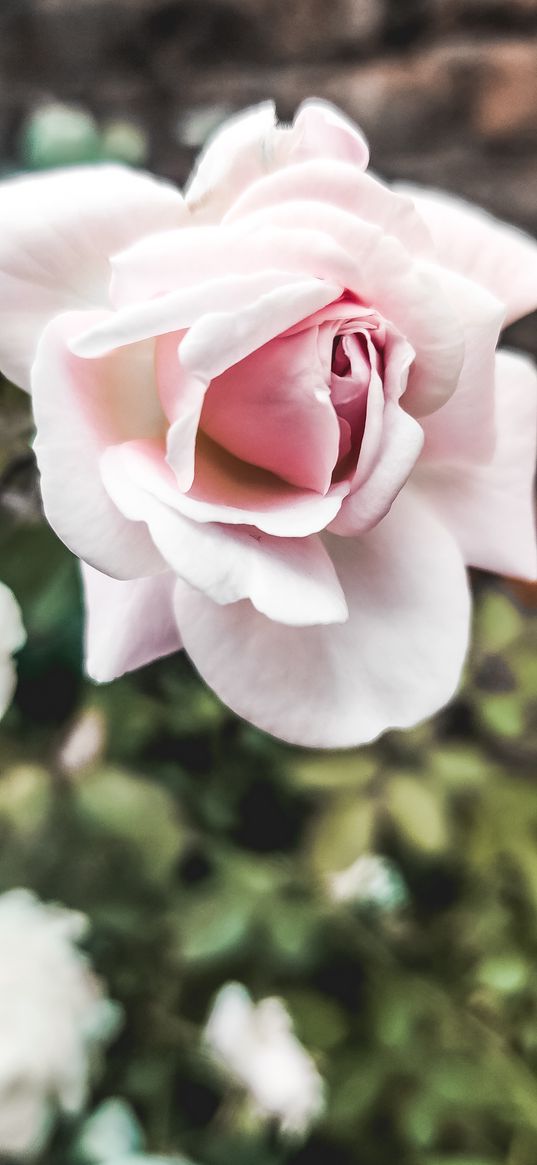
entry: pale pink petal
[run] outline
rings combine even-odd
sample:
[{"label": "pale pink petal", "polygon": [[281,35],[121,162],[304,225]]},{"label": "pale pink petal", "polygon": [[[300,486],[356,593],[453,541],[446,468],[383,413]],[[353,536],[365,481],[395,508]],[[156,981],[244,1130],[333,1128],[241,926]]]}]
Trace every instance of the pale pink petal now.
[{"label": "pale pink petal", "polygon": [[279,537],[302,538],[324,529],[333,519],[340,509],[342,498],[348,493],[349,485],[345,482],[333,485],[325,496],[312,491],[300,490],[282,481],[266,471],[245,465],[214,445],[207,437],[198,439],[196,485],[187,495],[179,491],[175,475],[164,460],[164,447],[155,441],[131,442],[107,449],[101,460],[101,472],[112,497],[116,500],[115,483],[126,476],[141,484],[167,505],[199,523],[220,522],[232,525],[253,525],[260,531]]},{"label": "pale pink petal", "polygon": [[382,382],[375,365],[373,344],[368,338],[371,366],[371,379],[368,392],[365,425],[356,471],[350,483],[350,493],[343,501],[341,509],[330,528],[332,532],[347,536],[360,534],[368,530],[384,517],[415,466],[423,446],[423,430],[420,424],[401,407],[400,401],[406,387],[409,372],[414,356],[413,350],[402,337],[388,329],[385,340],[383,356],[384,372]]},{"label": "pale pink petal", "polygon": [[463,274],[479,283],[506,306],[506,324],[510,323],[537,308],[537,243],[522,231],[497,219],[480,208],[455,197],[432,190],[401,185],[397,187],[410,196],[432,235],[439,261],[448,267]]},{"label": "pale pink petal", "polygon": [[210,137],[206,146],[200,155],[188,182],[185,193],[188,206],[195,215],[204,221],[217,221],[236,195],[260,175],[271,168],[276,130],[276,118],[274,102],[268,101],[241,112],[230,118]]},{"label": "pale pink petal", "polygon": [[[133,432],[154,432],[154,420],[159,414],[150,395],[148,413],[144,393],[146,369],[145,352],[140,371],[135,350],[96,361],[80,360],[69,351],[69,340],[98,313],[73,312],[60,316],[47,326],[40,341],[32,373],[32,390],[37,433],[35,448],[41,479],[41,489],[46,516],[58,535],[78,556],[101,570],[118,578],[131,578],[160,572],[164,565],[144,525],[127,522],[112,502],[101,480],[99,465],[102,450],[115,432],[115,439],[132,436]],[[129,398],[129,388],[133,391],[129,409],[124,407]]]},{"label": "pale pink petal", "polygon": [[409,477],[416,464],[423,446],[423,431],[419,423],[393,401],[388,401],[384,414],[382,440],[377,460],[369,476],[363,484],[343,500],[342,508],[329,529],[335,533],[346,536],[356,535],[369,530],[387,514],[392,504]]},{"label": "pale pink petal", "polygon": [[83,563],[82,572],[86,612],[85,629],[86,671],[97,682],[106,682],[180,649],[182,645],[174,614],[173,599],[176,577],[170,570],[154,577],[125,580],[114,579]]},{"label": "pale pink petal", "polygon": [[109,256],[151,231],[178,226],[188,215],[179,191],[152,178],[118,166],[103,166],[57,171],[43,176],[11,180],[0,185],[0,312],[2,319],[0,342],[0,366],[3,372],[22,387],[29,388],[29,375],[38,340],[46,324],[56,315],[67,310],[107,306],[110,275]]},{"label": "pale pink petal", "polygon": [[359,539],[325,538],[349,606],[349,621],[338,627],[287,628],[262,616],[246,601],[221,608],[185,584],[177,584],[176,611],[186,650],[205,680],[234,711],[261,728],[291,742],[314,747],[345,747],[367,742],[389,728],[406,728],[433,713],[452,696],[460,676],[468,639],[470,602],[464,566],[455,542],[433,513],[408,488],[398,498],[388,516],[371,532]]},{"label": "pale pink petal", "polygon": [[364,137],[358,129],[334,107],[324,101],[307,101],[300,107],[292,127],[278,126],[273,102],[266,102],[231,117],[213,135],[198,160],[186,190],[187,203],[198,220],[217,222],[239,194],[259,177],[283,166],[312,157],[322,157],[329,161],[340,158],[363,170],[368,164],[368,151]]},{"label": "pale pink petal", "polygon": [[172,490],[167,494],[165,486],[158,494],[158,466],[134,457],[134,451],[124,448],[108,450],[104,458],[107,485],[118,506],[128,519],[146,521],[155,543],[175,573],[219,604],[229,604],[248,597],[258,610],[282,623],[304,625],[346,620],[347,607],[334,569],[320,539],[316,537],[294,538],[274,538],[253,529],[227,527],[220,524],[193,522],[167,503],[173,498]]},{"label": "pale pink petal", "polygon": [[482,287],[456,273],[436,268],[435,273],[445,293],[449,295],[459,314],[465,338],[465,357],[456,390],[450,399],[438,411],[423,419],[425,438],[423,457],[428,460],[446,459],[476,461],[488,461],[493,453],[496,436],[494,409],[496,348],[505,313],[504,305]]},{"label": "pale pink petal", "polygon": [[224,223],[237,223],[247,215],[258,210],[277,206],[286,201],[309,200],[327,203],[381,228],[385,232],[398,238],[412,254],[430,256],[434,253],[430,235],[412,199],[391,189],[376,178],[343,161],[332,161],[328,166],[324,160],[313,159],[275,172],[250,185],[234,203],[224,218]]},{"label": "pale pink petal", "polygon": [[286,140],[283,134],[281,139],[288,163],[294,163],[312,158],[321,158],[345,161],[362,170],[366,170],[369,160],[369,151],[366,140],[360,129],[337,108],[330,103],[319,99],[308,99],[301,104],[297,112],[291,129]]},{"label": "pale pink petal", "polygon": [[345,481],[330,486],[326,494],[294,487],[266,471],[245,465],[207,439],[199,439],[197,449],[195,480],[187,496],[181,496],[179,507],[198,521],[216,521],[255,524],[259,529],[278,536],[301,537],[323,529],[339,511],[342,500],[349,491],[349,484]]},{"label": "pale pink petal", "polygon": [[308,330],[286,338],[277,337],[234,365],[212,381],[206,395],[200,421],[201,430],[229,452],[244,461],[268,470],[300,488],[327,493],[339,451],[339,426],[319,357],[317,328]]},{"label": "pale pink petal", "polygon": [[[280,330],[270,323],[271,312],[279,310],[285,322],[287,312],[293,323],[339,295],[342,289],[334,284],[311,278],[300,278],[295,274],[273,267],[253,274],[239,275],[220,275],[205,283],[191,286],[108,313],[101,321],[73,339],[72,349],[77,355],[89,358],[100,356],[117,347],[171,332],[190,328],[189,337],[196,323],[219,317],[227,322],[243,310],[246,314],[246,324],[250,323],[251,317],[262,318],[261,327],[268,340]],[[229,365],[221,362],[221,372]]]},{"label": "pale pink petal", "polygon": [[522,355],[501,350],[497,356],[496,403],[497,446],[490,464],[431,463],[419,470],[416,480],[456,538],[468,564],[499,573],[532,579],[537,575],[533,489],[536,449],[537,413],[537,372],[532,362]]}]

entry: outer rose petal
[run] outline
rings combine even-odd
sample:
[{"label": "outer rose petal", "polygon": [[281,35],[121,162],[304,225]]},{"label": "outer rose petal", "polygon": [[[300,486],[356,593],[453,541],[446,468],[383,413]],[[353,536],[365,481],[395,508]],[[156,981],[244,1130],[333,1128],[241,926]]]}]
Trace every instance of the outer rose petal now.
[{"label": "outer rose petal", "polygon": [[327,538],[327,543],[349,605],[349,621],[340,627],[285,628],[263,617],[246,601],[222,608],[183,584],[177,584],[176,609],[185,647],[202,676],[234,711],[261,728],[291,742],[316,747],[346,747],[372,740],[389,727],[406,728],[439,709],[452,695],[460,676],[468,638],[470,602],[465,569],[456,543],[427,506],[408,488],[395,502],[388,516],[372,531],[360,539]]},{"label": "outer rose petal", "polygon": [[89,675],[98,682],[110,681],[123,674],[180,649],[182,644],[174,615],[173,600],[176,577],[171,571],[149,578],[126,580],[114,580],[82,562],[82,573],[86,610],[85,642],[86,668]]},{"label": "outer rose petal", "polygon": [[[103,399],[107,392],[135,387],[132,366],[122,353],[126,385],[118,374],[117,355],[98,361],[83,361],[69,352],[68,343],[97,313],[74,312],[62,315],[48,325],[40,341],[32,373],[33,404],[37,430],[35,449],[41,477],[41,489],[46,516],[58,535],[77,555],[97,568],[118,578],[132,578],[161,572],[165,566],[143,523],[133,524],[125,520],[111,500],[101,480],[99,459],[110,436],[108,425],[112,412],[112,402]],[[119,420],[130,425],[136,412],[136,395],[133,391],[130,402],[131,413],[123,411]],[[138,414],[139,421],[146,415],[143,411]]]},{"label": "outer rose petal", "polygon": [[124,446],[108,450],[103,459],[103,471],[111,496],[128,519],[146,521],[154,541],[171,568],[182,578],[211,597],[217,603],[232,603],[248,597],[259,611],[283,623],[303,625],[344,621],[347,617],[347,608],[336,573],[320,539],[314,537],[292,538],[275,538],[251,529],[191,521],[174,507],[175,495],[165,481],[166,464],[150,460],[151,451]]},{"label": "outer rose petal", "polygon": [[507,306],[506,323],[510,323],[537,308],[537,242],[516,228],[498,220],[483,210],[460,199],[432,190],[425,190],[400,183],[395,188],[410,195],[428,227],[434,241],[439,261],[448,267],[460,272],[479,283]]},{"label": "outer rose petal", "polygon": [[433,461],[438,459],[463,460],[472,463],[491,460],[496,441],[495,404],[495,370],[496,348],[505,313],[504,305],[478,284],[456,273],[435,267],[435,272],[445,292],[450,295],[459,312],[465,339],[465,357],[456,390],[444,406],[422,421],[425,434],[424,459]]},{"label": "outer rose petal", "polygon": [[290,164],[318,157],[348,162],[362,170],[366,170],[369,160],[369,149],[365,138],[360,129],[337,108],[324,100],[308,99],[300,105],[288,135],[288,144],[285,150],[286,161]]},{"label": "outer rose petal", "polygon": [[186,191],[188,205],[197,216],[205,221],[217,221],[236,197],[253,181],[275,169],[312,157],[339,158],[363,169],[367,166],[369,156],[366,142],[360,131],[334,107],[324,101],[307,101],[300,107],[291,127],[277,127],[274,102],[266,102],[233,116],[210,138],[196,165]]},{"label": "outer rose petal", "polygon": [[119,166],[72,168],[40,177],[17,179],[0,184],[0,310],[2,317],[0,340],[0,368],[16,383],[29,390],[29,374],[39,337],[47,323],[55,316],[67,310],[108,305],[109,256],[151,231],[178,226],[188,214],[178,191],[146,175],[137,174]]},{"label": "outer rose petal", "polygon": [[533,579],[537,576],[537,558],[532,484],[535,466],[537,419],[537,371],[531,361],[519,354],[502,351],[497,356],[496,399],[497,445],[491,463],[482,465],[440,463],[423,465],[416,474],[416,482],[455,536],[468,564],[499,573]]}]

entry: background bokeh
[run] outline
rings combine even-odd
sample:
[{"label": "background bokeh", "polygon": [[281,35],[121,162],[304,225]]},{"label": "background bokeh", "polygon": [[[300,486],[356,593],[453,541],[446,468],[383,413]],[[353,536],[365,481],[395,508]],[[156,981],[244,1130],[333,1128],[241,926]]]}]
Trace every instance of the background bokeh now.
[{"label": "background bokeh", "polygon": [[[19,682],[15,703],[0,728],[0,893],[20,885],[90,915],[88,951],[111,996],[123,1007],[123,1023],[106,1056],[85,1114],[56,1124],[42,1165],[96,1165],[119,1156],[113,1139],[92,1146],[85,1121],[111,1096],[124,1099],[138,1152],[183,1155],[202,1165],[534,1165],[537,1160],[537,638],[535,588],[476,574],[475,642],[460,695],[436,720],[409,733],[388,734],[375,746],[337,755],[291,749],[238,722],[207,690],[179,655],[101,689],[84,680],[81,661],[82,619],[77,565],[42,520],[31,446],[32,424],[27,397],[5,382],[0,387],[0,575],[21,602],[29,639],[18,660]],[[374,169],[386,177],[421,181],[463,194],[534,233],[537,228],[537,4],[532,0],[135,0],[2,0],[0,7],[0,156],[4,172],[115,157],[183,182],[207,133],[230,111],[271,96],[284,119],[306,95],[329,97],[360,122],[370,139]],[[327,1082],[327,1109],[323,1120],[303,1140],[283,1140],[272,1126],[255,1122],[204,1052],[201,1034],[214,994],[228,979],[244,982],[256,998],[277,993],[287,1002],[297,1032]],[[382,856],[382,876],[357,879],[352,896],[336,901],[334,876],[365,853]],[[510,342],[537,355],[535,318],[511,330]]]}]

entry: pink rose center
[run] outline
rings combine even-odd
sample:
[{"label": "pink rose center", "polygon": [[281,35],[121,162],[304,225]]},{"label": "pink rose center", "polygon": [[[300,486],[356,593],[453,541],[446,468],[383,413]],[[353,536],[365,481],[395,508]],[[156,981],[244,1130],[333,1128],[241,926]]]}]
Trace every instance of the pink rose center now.
[{"label": "pink rose center", "polygon": [[[330,307],[327,318],[313,319],[266,344],[213,380],[207,389],[198,432],[241,461],[265,470],[300,488],[326,494],[333,483],[354,477],[368,427],[368,401],[373,378],[382,391],[384,325],[375,313],[364,310],[363,318],[356,319],[356,304],[342,301]],[[340,318],[352,310],[352,318]]]}]

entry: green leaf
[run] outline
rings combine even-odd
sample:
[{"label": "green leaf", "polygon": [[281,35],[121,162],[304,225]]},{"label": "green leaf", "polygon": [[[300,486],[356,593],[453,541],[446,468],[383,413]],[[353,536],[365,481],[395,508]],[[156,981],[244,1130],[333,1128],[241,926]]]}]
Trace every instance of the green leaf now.
[{"label": "green leaf", "polygon": [[347,1034],[348,1024],[344,1011],[335,1001],[312,988],[303,987],[286,990],[285,1000],[292,1016],[296,1033],[300,1041],[309,1047],[323,1051],[328,1051],[342,1042]]},{"label": "green leaf", "polygon": [[26,764],[17,766],[4,772],[0,785],[0,818],[8,822],[20,836],[30,837],[42,827],[48,816],[52,803],[52,787],[49,772],[37,765]]},{"label": "green leaf", "polygon": [[252,904],[248,899],[238,896],[231,888],[224,886],[191,895],[185,907],[178,910],[175,929],[178,951],[185,962],[194,964],[218,961],[242,948],[249,934],[253,917]]},{"label": "green leaf", "polygon": [[387,796],[388,809],[399,832],[410,845],[426,854],[432,855],[443,852],[450,845],[450,834],[442,794],[433,789],[422,780],[405,775],[398,775],[390,780]]},{"label": "green leaf", "polygon": [[123,839],[135,848],[147,875],[160,881],[168,877],[187,841],[187,830],[180,818],[177,805],[167,792],[157,784],[132,775],[119,769],[108,768],[89,773],[75,790],[76,801],[80,812],[96,826]]},{"label": "green leaf", "polygon": [[523,619],[510,599],[502,591],[490,589],[481,598],[477,605],[474,623],[474,642],[477,648],[487,654],[501,652],[512,643],[523,631],[524,626]]},{"label": "green leaf", "polygon": [[293,758],[292,762],[287,768],[292,780],[302,787],[309,789],[329,790],[334,789],[356,789],[364,786],[374,777],[379,767],[379,756],[374,750],[363,749],[358,752],[342,753],[331,753]]},{"label": "green leaf", "polygon": [[317,819],[310,833],[308,850],[310,860],[316,871],[323,874],[345,869],[370,848],[373,841],[376,818],[376,807],[374,801],[351,794],[342,794],[329,803]]}]

